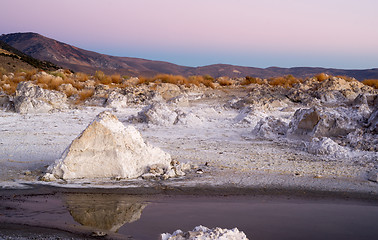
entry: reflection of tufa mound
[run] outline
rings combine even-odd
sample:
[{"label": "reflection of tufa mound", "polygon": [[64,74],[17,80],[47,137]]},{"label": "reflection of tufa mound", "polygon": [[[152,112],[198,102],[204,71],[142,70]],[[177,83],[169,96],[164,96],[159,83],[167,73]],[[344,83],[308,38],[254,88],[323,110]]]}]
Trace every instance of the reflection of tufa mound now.
[{"label": "reflection of tufa mound", "polygon": [[138,220],[141,216],[143,209],[148,205],[139,199],[127,196],[120,195],[88,194],[67,194],[65,197],[68,208],[74,220],[83,225],[101,230],[115,232],[126,223],[130,223]]},{"label": "reflection of tufa mound", "polygon": [[148,171],[149,166],[154,165],[158,165],[168,170],[171,160],[170,155],[157,148],[145,143],[139,132],[132,126],[125,127],[116,117],[108,112],[101,112],[95,119],[70,145],[65,151],[60,159],[48,168],[48,173],[42,178],[45,180],[52,180],[55,178],[67,179],[88,178],[105,178],[109,177],[134,178],[139,176]]}]

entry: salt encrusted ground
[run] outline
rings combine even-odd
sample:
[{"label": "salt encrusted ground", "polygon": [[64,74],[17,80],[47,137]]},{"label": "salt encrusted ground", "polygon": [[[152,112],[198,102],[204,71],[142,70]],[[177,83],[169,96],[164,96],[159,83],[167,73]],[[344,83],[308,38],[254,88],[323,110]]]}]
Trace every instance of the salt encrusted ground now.
[{"label": "salt encrusted ground", "polygon": [[[249,89],[231,89],[207,90],[201,98],[189,100],[189,105],[173,106],[186,114],[177,124],[167,124],[145,123],[136,117],[146,105],[130,105],[130,107],[113,108],[77,106],[73,109],[44,113],[23,114],[0,110],[0,183],[2,187],[22,187],[22,183],[41,183],[38,179],[50,164],[60,157],[63,151],[80,132],[84,130],[97,114],[105,110],[111,110],[125,125],[132,124],[139,130],[145,140],[171,154],[172,158],[179,161],[197,164],[204,174],[193,173],[177,180],[162,181],[157,184],[174,187],[228,186],[236,187],[279,188],[301,188],[332,191],[346,191],[370,193],[374,195],[378,194],[377,182],[368,181],[368,173],[377,169],[378,155],[376,151],[367,151],[355,150],[345,147],[342,155],[332,149],[330,154],[317,155],[308,152],[309,140],[303,140],[298,137],[286,137],[278,134],[262,138],[253,131],[257,123],[266,116],[273,116],[289,124],[296,109],[310,107],[291,103],[287,106],[278,106],[256,111],[251,114],[246,110],[226,106],[245,96],[249,93]],[[85,187],[97,186],[110,187],[119,186],[126,187],[130,184],[134,186],[154,185],[158,183],[139,179],[135,181],[103,179],[85,185]],[[63,186],[80,186],[83,180],[70,182],[48,183]]]}]

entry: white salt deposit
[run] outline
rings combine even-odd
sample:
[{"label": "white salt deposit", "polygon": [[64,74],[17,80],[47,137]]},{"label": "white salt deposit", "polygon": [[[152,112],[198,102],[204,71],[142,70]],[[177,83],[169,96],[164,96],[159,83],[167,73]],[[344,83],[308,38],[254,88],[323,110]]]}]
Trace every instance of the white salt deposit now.
[{"label": "white salt deposit", "polygon": [[218,227],[211,229],[200,225],[196,227],[191,231],[185,232],[185,233],[181,230],[177,230],[171,234],[167,233],[161,234],[160,239],[163,240],[248,240],[244,232],[240,231],[236,228],[230,229],[223,229]]},{"label": "white salt deposit", "polygon": [[116,117],[108,112],[102,112],[96,118],[70,145],[63,154],[61,158],[48,168],[48,173],[44,176],[45,180],[51,180],[55,178],[67,179],[90,178],[88,179],[113,177],[124,178],[134,178],[139,176],[146,172],[151,165],[158,164],[168,169],[170,166],[171,159],[170,155],[157,148],[145,143],[140,133],[132,126],[125,127]]},{"label": "white salt deposit", "polygon": [[273,139],[286,134],[289,125],[280,119],[270,116],[259,121],[253,130],[252,133],[257,136],[264,138],[273,138]]},{"label": "white salt deposit", "polygon": [[317,138],[313,138],[308,147],[308,152],[313,154],[320,155],[328,155],[336,157],[343,157],[347,155],[348,151],[343,147],[339,145],[331,139],[326,137],[323,137],[319,139]]},{"label": "white salt deposit", "polygon": [[149,123],[156,125],[166,126],[173,125],[176,121],[177,117],[177,113],[171,110],[165,103],[159,103],[154,103],[146,107],[140,112],[139,112],[137,117],[140,122],[144,122]]}]

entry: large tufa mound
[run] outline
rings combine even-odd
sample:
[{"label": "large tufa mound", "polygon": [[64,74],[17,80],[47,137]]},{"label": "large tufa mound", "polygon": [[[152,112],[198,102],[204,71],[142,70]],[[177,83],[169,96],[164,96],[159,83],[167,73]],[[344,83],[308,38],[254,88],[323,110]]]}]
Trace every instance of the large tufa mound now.
[{"label": "large tufa mound", "polygon": [[160,168],[168,170],[170,166],[171,159],[170,155],[157,148],[145,143],[140,133],[132,126],[124,126],[115,116],[108,112],[101,112],[95,119],[70,145],[65,151],[60,159],[48,168],[48,173],[41,179],[46,180],[62,179],[97,178],[135,178],[147,172],[152,165],[158,165]]}]

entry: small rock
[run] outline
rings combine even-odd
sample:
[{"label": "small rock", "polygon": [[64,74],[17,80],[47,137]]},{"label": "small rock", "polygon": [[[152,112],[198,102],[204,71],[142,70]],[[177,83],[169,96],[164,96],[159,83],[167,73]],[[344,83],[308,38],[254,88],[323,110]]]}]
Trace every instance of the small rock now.
[{"label": "small rock", "polygon": [[378,182],[378,172],[376,171],[371,171],[369,172],[368,173],[368,180],[374,182]]},{"label": "small rock", "polygon": [[96,231],[92,232],[91,236],[94,237],[103,237],[107,235],[105,232],[99,231]]},{"label": "small rock", "polygon": [[144,180],[147,180],[156,179],[157,175],[152,173],[146,173],[141,176]]},{"label": "small rock", "polygon": [[43,181],[48,182],[57,180],[54,175],[50,173],[46,173],[46,174],[38,179],[41,181]]}]

